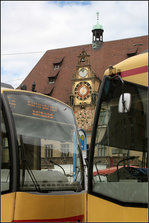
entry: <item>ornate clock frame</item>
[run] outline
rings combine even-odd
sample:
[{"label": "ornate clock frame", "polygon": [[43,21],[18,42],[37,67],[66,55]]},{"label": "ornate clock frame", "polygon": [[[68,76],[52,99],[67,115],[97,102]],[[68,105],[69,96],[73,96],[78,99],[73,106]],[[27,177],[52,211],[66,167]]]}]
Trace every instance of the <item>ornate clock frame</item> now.
[{"label": "ornate clock frame", "polygon": [[74,113],[75,114],[77,123],[79,128],[83,128],[86,132],[90,132],[92,128],[93,121],[98,91],[100,84],[100,80],[92,69],[91,66],[89,58],[90,58],[90,55],[88,55],[84,48],[78,57],[78,64],[77,64],[75,73],[73,74],[72,85],[72,94],[70,97],[70,103],[73,109]]}]

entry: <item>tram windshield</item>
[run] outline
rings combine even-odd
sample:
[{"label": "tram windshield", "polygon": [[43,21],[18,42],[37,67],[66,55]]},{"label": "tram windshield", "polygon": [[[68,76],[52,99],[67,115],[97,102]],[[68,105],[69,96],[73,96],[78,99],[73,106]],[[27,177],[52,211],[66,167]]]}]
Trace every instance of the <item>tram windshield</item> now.
[{"label": "tram windshield", "polygon": [[41,192],[62,191],[81,191],[83,188],[83,184],[82,163],[77,130],[73,112],[67,105],[48,97],[37,94],[24,92],[14,92],[10,91],[6,93],[16,128],[19,151],[20,167],[20,190],[25,191],[37,191]]},{"label": "tram windshield", "polygon": [[147,87],[138,85],[115,78],[105,77],[104,81],[104,85],[100,100],[100,104],[98,108],[98,114],[96,114],[98,118],[97,125],[97,129],[95,130],[94,155],[93,159],[92,182],[92,191],[97,194],[111,198],[122,202],[131,203],[148,203],[148,163],[147,140],[147,105],[148,101],[147,96]]}]

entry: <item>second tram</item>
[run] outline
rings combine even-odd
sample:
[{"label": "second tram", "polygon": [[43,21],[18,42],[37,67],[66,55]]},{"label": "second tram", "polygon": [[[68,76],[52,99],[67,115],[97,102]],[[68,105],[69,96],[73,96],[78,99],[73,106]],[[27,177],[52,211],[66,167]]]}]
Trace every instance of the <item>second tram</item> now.
[{"label": "second tram", "polygon": [[148,222],[148,139],[148,127],[147,123],[148,107],[148,53],[144,53],[139,55],[131,57],[112,67],[106,70],[99,93],[95,116],[89,155],[88,190],[87,219],[88,222]]}]

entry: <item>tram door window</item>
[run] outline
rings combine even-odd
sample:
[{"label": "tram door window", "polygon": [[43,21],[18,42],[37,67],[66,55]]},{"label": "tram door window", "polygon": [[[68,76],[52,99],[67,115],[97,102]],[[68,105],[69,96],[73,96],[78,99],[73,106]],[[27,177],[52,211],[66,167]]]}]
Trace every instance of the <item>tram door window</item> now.
[{"label": "tram door window", "polygon": [[5,123],[4,118],[2,112],[1,113],[1,157],[0,155],[1,159],[1,192],[5,192],[9,190],[10,188],[10,151],[8,139],[8,132],[7,132]]}]

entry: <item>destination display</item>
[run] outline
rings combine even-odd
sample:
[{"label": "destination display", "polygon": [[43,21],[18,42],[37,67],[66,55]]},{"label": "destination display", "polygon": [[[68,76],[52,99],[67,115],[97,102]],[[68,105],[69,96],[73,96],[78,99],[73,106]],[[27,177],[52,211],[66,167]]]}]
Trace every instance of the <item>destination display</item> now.
[{"label": "destination display", "polygon": [[[35,95],[34,96],[30,95],[22,95],[10,94],[12,95],[8,95],[8,100],[11,108],[14,113],[16,113],[33,116],[43,118],[50,119],[54,119],[55,115],[56,116],[58,109],[58,107],[57,106],[53,104],[52,100],[47,99],[49,100],[44,99],[44,100],[40,98]],[[39,101],[44,101],[42,102]],[[49,103],[46,103],[47,102]]]},{"label": "destination display", "polygon": [[6,94],[14,119],[18,134],[21,135],[30,136],[40,138],[56,140],[67,141],[73,141],[73,133],[75,129],[75,122],[73,113],[71,108],[63,103],[49,97],[42,95],[38,95],[33,93],[23,92],[7,92]]}]

